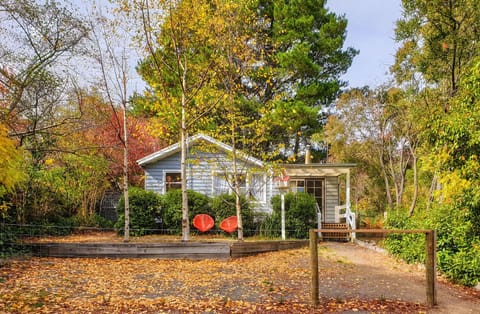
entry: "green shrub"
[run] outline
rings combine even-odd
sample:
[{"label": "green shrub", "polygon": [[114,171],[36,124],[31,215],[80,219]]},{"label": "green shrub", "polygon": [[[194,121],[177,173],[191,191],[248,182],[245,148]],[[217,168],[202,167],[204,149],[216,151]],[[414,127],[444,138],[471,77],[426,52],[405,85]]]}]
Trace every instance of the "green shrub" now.
[{"label": "green shrub", "polygon": [[[317,224],[316,200],[313,196],[307,193],[288,193],[284,195],[285,207],[285,221],[286,237],[302,239],[308,238],[309,229],[316,228]],[[262,234],[269,236],[275,236],[281,233],[281,196],[278,195],[272,198],[272,202],[273,212],[271,216],[265,220],[262,226]]]},{"label": "green shrub", "polygon": [[455,252],[444,250],[438,252],[438,266],[439,268],[445,276],[454,282],[468,286],[474,286],[479,283],[480,273],[480,241],[477,240],[475,244],[471,248],[467,249],[463,248]]},{"label": "green shrub", "polygon": [[[426,254],[425,245],[425,235],[421,234],[389,234],[384,242],[385,248],[392,254],[410,263],[424,263]],[[388,213],[385,223],[387,229],[423,229],[423,226],[419,225],[413,220],[409,218],[406,210],[400,210],[400,209]]]},{"label": "green shrub", "polygon": [[[129,191],[129,206],[130,234],[134,236],[139,236],[153,233],[154,229],[157,229],[156,218],[160,216],[161,197],[156,192],[148,191],[138,188],[131,188]],[[125,200],[123,196],[119,202],[117,210],[118,215],[118,219],[115,225],[116,230],[121,234],[123,234],[125,222]]]},{"label": "green shrub", "polygon": [[[399,210],[390,212],[386,221],[386,226],[391,229],[432,229],[437,231],[437,263],[439,271],[454,282],[469,286],[475,286],[480,280],[480,238],[475,231],[475,227],[471,219],[471,210],[461,202],[455,202],[451,204],[435,204],[427,210],[418,210],[412,217],[408,217],[406,211]],[[416,262],[425,262],[425,238],[424,234],[412,235],[403,235],[393,234],[388,236],[385,242],[385,247],[393,254],[411,263]]]},{"label": "green shrub", "polygon": [[17,236],[15,231],[14,228],[9,225],[2,223],[0,223],[0,258],[2,258],[10,256],[15,254],[19,252],[19,248],[17,245]]},{"label": "green shrub", "polygon": [[[222,194],[217,196],[212,199],[212,206],[213,216],[218,227],[222,220],[231,216],[236,216],[236,195],[232,194]],[[254,234],[256,230],[256,226],[254,222],[254,213],[251,207],[251,205],[245,197],[241,195],[240,199],[241,207],[241,213],[243,228],[243,232],[244,236],[250,236]]]},{"label": "green shrub", "polygon": [[[177,233],[181,232],[182,224],[182,197],[180,188],[168,192],[162,196],[161,215],[164,228],[169,229],[174,232]],[[213,213],[211,209],[211,199],[207,196],[197,192],[189,190],[188,192],[189,220],[191,224],[194,216],[198,214],[207,214],[213,216]]]},{"label": "green shrub", "polygon": [[260,235],[269,238],[276,238],[281,236],[281,220],[280,213],[272,212],[272,214],[271,214],[266,217],[265,218],[261,224],[260,229]]},{"label": "green shrub", "polygon": [[479,282],[480,276],[480,238],[474,231],[476,227],[472,222],[469,209],[460,202],[449,205],[440,205],[434,206],[429,212],[428,221],[428,228],[437,230],[437,243],[438,265],[439,270],[448,278],[454,282],[469,286],[474,286]]}]

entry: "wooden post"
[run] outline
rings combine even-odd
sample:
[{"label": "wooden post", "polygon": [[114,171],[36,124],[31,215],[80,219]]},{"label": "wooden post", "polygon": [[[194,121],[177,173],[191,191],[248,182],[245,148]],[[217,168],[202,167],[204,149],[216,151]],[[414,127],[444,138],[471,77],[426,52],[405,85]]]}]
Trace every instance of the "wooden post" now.
[{"label": "wooden post", "polygon": [[311,300],[314,307],[318,306],[319,302],[319,283],[318,264],[318,260],[317,233],[315,229],[310,229],[309,234],[310,246],[311,268]]},{"label": "wooden post", "polygon": [[426,259],[425,263],[426,269],[426,284],[427,302],[429,306],[433,306],[437,304],[436,291],[436,230],[430,230],[424,234],[426,234]]}]

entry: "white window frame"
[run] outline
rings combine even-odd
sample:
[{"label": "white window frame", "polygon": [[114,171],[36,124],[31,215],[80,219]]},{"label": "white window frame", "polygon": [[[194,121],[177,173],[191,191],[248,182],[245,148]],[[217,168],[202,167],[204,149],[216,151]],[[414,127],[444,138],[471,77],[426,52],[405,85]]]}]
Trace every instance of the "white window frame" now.
[{"label": "white window frame", "polygon": [[260,203],[266,203],[267,199],[267,175],[264,173],[250,173],[247,177],[247,191],[251,191],[254,187],[250,184],[252,177],[258,177],[259,179],[259,191],[255,191],[251,194],[254,196],[254,201]]},{"label": "white window frame", "polygon": [[[267,175],[263,173],[247,173],[245,184],[240,187],[242,192],[247,198],[251,195],[254,202],[266,203],[267,193],[267,185],[266,183]],[[216,196],[224,193],[233,194],[234,192],[230,182],[225,179],[226,171],[216,170],[212,172],[212,195]],[[251,179],[254,175],[260,178],[260,191],[252,194],[248,195],[252,188]],[[218,179],[225,181],[226,189],[222,189],[219,193],[216,182]],[[245,173],[241,173],[241,175],[245,175]],[[232,174],[227,173],[228,176]]]},{"label": "white window frame", "polygon": [[[167,191],[167,182],[166,177],[167,179],[167,174],[173,173],[178,174],[180,174],[180,178],[181,176],[181,170],[179,169],[165,169],[167,170],[163,170],[163,183],[162,190],[163,188],[163,193],[164,195]],[[180,183],[180,190],[181,188],[181,181],[179,182],[173,182],[176,183]]]}]

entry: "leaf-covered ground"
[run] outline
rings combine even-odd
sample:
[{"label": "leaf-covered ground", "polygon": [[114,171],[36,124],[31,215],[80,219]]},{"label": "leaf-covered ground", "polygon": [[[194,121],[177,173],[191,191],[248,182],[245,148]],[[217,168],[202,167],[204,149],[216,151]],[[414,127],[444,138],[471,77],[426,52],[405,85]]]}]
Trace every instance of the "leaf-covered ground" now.
[{"label": "leaf-covered ground", "polygon": [[0,269],[0,313],[212,313],[339,313],[343,312],[384,313],[422,313],[427,311],[426,307],[418,303],[389,298],[378,292],[377,297],[363,297],[351,296],[347,293],[348,285],[338,285],[334,278],[347,278],[353,270],[350,264],[332,253],[327,247],[320,252],[321,277],[329,290],[321,294],[320,307],[314,308],[310,305],[310,286],[309,253],[307,249],[290,250],[231,260],[205,260],[201,261],[145,259],[80,259],[34,258],[12,261]]}]

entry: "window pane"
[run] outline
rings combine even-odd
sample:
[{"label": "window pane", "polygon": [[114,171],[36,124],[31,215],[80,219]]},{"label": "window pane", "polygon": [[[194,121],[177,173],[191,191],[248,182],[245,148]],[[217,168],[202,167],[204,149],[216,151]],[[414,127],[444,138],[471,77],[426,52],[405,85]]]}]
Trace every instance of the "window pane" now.
[{"label": "window pane", "polygon": [[305,192],[305,181],[303,180],[290,180],[290,190],[294,192]]},{"label": "window pane", "polygon": [[265,189],[265,185],[264,180],[263,181],[264,176],[260,174],[252,174],[250,178],[248,195],[249,197],[253,197],[255,200],[262,201],[264,200]]},{"label": "window pane", "polygon": [[225,176],[225,174],[221,174],[219,173],[220,174],[215,174],[213,177],[213,194],[216,195],[224,194],[229,192],[229,185],[227,180]]},{"label": "window pane", "polygon": [[181,173],[177,172],[169,172],[165,174],[165,190],[168,191],[172,189],[180,189],[182,185],[181,184]]}]

